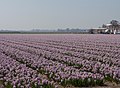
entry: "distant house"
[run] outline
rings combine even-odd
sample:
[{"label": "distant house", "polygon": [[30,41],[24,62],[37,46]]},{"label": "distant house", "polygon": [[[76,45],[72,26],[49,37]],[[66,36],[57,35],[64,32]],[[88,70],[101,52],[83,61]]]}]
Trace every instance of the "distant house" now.
[{"label": "distant house", "polygon": [[100,28],[94,28],[90,29],[90,33],[95,34],[115,34],[120,33],[120,23],[118,21],[114,20],[113,20],[108,24],[102,24],[104,25]]},{"label": "distant house", "polygon": [[113,20],[108,24],[104,25],[104,23],[102,27],[108,29],[108,33],[111,34],[116,34],[120,32],[120,23],[118,21],[114,20]]},{"label": "distant house", "polygon": [[93,34],[99,34],[106,33],[104,32],[108,29],[104,28],[92,28],[91,30],[90,28],[90,33]]}]

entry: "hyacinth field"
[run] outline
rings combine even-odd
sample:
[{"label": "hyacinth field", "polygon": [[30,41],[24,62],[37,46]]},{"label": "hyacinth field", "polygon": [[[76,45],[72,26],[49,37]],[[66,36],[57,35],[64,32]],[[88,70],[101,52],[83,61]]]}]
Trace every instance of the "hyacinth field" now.
[{"label": "hyacinth field", "polygon": [[102,35],[96,34],[92,35],[88,34],[1,34],[0,37],[0,85],[4,88],[49,88],[80,87],[93,87],[110,86],[106,82],[110,83],[114,83],[116,85],[120,84],[120,35]]}]

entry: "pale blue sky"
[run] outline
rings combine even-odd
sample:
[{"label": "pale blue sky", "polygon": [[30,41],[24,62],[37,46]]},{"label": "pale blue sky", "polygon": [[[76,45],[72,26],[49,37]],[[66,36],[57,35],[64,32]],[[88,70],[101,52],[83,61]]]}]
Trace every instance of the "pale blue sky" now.
[{"label": "pale blue sky", "polygon": [[87,28],[98,27],[102,25],[103,23],[107,23],[114,19],[120,21],[120,0],[0,0],[0,29],[31,29],[35,28],[48,29],[67,28]]}]

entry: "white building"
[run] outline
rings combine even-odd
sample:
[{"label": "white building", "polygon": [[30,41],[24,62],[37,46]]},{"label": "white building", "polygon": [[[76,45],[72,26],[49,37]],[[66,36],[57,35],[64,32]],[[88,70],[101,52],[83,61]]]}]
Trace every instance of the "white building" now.
[{"label": "white building", "polygon": [[103,25],[103,28],[105,28],[109,30],[107,32],[110,34],[115,34],[120,32],[120,23],[118,21],[114,20],[113,20],[108,24]]},{"label": "white building", "polygon": [[108,24],[103,24],[102,28],[92,28],[90,31],[91,33],[96,34],[106,33],[109,34],[115,34],[120,33],[120,23],[118,21],[114,20],[113,20]]}]

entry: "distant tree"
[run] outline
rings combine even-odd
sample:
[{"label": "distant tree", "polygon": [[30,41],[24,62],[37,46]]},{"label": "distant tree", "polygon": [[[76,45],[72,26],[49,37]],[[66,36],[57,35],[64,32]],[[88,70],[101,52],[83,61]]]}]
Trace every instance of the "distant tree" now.
[{"label": "distant tree", "polygon": [[112,24],[113,33],[114,32],[117,30],[118,30],[119,26],[119,22],[117,20],[113,20],[109,23]]},{"label": "distant tree", "polygon": [[106,28],[106,25],[104,24],[103,23],[102,28]]},{"label": "distant tree", "polygon": [[119,22],[116,20],[112,20],[110,23],[114,26],[119,25]]}]

